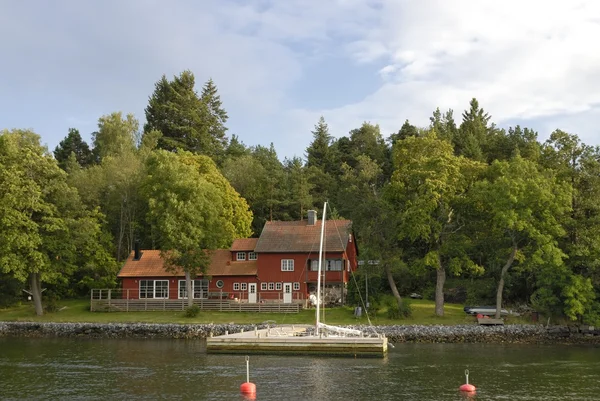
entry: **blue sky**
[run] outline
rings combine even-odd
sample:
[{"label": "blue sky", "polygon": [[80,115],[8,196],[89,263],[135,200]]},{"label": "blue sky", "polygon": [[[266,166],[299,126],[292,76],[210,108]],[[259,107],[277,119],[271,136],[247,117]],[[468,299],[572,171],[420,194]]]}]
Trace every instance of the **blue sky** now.
[{"label": "blue sky", "polygon": [[115,111],[133,114],[144,124],[144,109],[156,83],[163,73],[170,77],[188,68],[195,74],[199,86],[211,77],[216,83],[229,116],[229,134],[236,134],[247,145],[274,145],[280,157],[302,156],[312,137],[311,132],[320,115],[324,116],[334,137],[342,137],[365,121],[379,124],[385,137],[398,130],[406,119],[418,126],[426,126],[434,109],[454,109],[457,121],[473,96],[502,128],[516,123],[536,129],[542,141],[557,127],[578,135],[586,144],[599,145],[600,89],[600,53],[594,50],[600,34],[600,2],[574,1],[350,0],[263,0],[245,1],[211,0],[188,1],[128,0],[81,1],[77,0],[33,1],[4,0],[0,2],[0,128],[33,128],[52,151],[71,127],[79,129],[86,141],[97,127],[97,118]]}]

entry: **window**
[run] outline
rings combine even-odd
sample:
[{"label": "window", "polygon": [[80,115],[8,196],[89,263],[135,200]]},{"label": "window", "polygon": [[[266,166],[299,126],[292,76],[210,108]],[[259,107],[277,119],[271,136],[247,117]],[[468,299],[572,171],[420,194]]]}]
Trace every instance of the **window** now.
[{"label": "window", "polygon": [[153,298],[168,299],[169,295],[168,280],[139,280],[139,298]]},{"label": "window", "polygon": [[248,260],[257,260],[258,256],[256,252],[249,252],[248,256]]},{"label": "window", "polygon": [[318,260],[314,259],[316,260],[311,260],[310,269],[312,271],[318,271]]},{"label": "window", "polygon": [[233,290],[235,291],[239,291],[240,289],[240,283],[233,283]]},{"label": "window", "polygon": [[220,289],[223,288],[224,284],[223,280],[217,280],[216,283],[216,287]]},{"label": "window", "polygon": [[[192,286],[195,299],[204,299],[208,297],[208,280],[202,279],[192,280]],[[178,285],[178,295],[179,299],[187,298],[186,284],[185,280],[179,280]]]},{"label": "window", "polygon": [[273,282],[269,282],[268,284],[268,288],[270,291],[274,290],[274,284]]},{"label": "window", "polygon": [[262,282],[261,285],[261,291],[266,291],[267,289],[267,284],[266,282]]},{"label": "window", "polygon": [[338,259],[330,259],[326,260],[326,269],[329,271],[341,271],[342,269],[342,260]]},{"label": "window", "polygon": [[236,260],[241,261],[246,260],[246,253],[244,252],[237,252],[236,256]]},{"label": "window", "polygon": [[282,284],[281,282],[277,282],[276,285],[276,290],[280,291],[282,288]]},{"label": "window", "polygon": [[293,290],[295,291],[299,291],[300,289],[300,283],[298,282],[294,282],[293,285]]},{"label": "window", "polygon": [[241,283],[241,289],[242,291],[246,291],[247,289],[247,283]]},{"label": "window", "polygon": [[294,260],[292,259],[282,259],[281,262],[281,271],[294,271]]}]

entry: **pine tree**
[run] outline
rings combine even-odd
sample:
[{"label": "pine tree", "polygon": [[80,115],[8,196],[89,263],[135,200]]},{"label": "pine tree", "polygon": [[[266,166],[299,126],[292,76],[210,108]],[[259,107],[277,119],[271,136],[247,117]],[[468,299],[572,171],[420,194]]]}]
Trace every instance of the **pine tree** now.
[{"label": "pine tree", "polygon": [[69,133],[59,144],[54,151],[54,158],[57,160],[59,167],[66,171],[70,156],[73,153],[78,164],[82,167],[88,167],[92,162],[92,153],[87,143],[82,139],[78,130],[73,128],[69,128]]}]

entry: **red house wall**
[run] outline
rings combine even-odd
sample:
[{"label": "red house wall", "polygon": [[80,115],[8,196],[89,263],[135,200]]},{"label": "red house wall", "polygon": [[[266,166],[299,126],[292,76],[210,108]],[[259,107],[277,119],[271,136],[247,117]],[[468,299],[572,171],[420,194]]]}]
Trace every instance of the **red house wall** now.
[{"label": "red house wall", "polygon": [[[212,293],[218,293],[222,291],[232,298],[247,299],[248,291],[233,291],[233,283],[257,283],[256,277],[252,276],[230,276],[224,277],[214,276],[209,282],[209,286],[208,291]],[[121,279],[121,284],[123,291],[123,298],[135,299],[139,299],[139,280],[169,280],[169,299],[178,299],[178,281],[186,279],[183,276],[179,277],[171,276],[173,277],[154,277],[132,278],[129,277]],[[223,280],[224,284],[222,288],[218,288],[215,283],[219,280]],[[258,289],[261,287],[258,284]],[[198,278],[202,278],[200,275]]]}]

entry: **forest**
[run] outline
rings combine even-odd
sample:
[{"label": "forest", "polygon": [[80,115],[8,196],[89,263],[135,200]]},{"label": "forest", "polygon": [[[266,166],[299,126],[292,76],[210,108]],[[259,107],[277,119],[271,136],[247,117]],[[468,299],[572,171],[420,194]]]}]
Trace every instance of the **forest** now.
[{"label": "forest", "polygon": [[394,296],[399,312],[405,310],[405,297],[415,291],[435,301],[435,314],[444,316],[444,302],[499,305],[526,305],[549,316],[594,325],[600,322],[600,147],[583,144],[577,135],[556,129],[541,143],[537,132],[525,127],[499,128],[474,98],[459,117],[453,110],[433,110],[428,127],[415,126],[407,120],[397,131],[385,138],[378,125],[366,122],[338,139],[330,135],[326,120],[322,116],[309,133],[313,138],[302,157],[280,159],[273,145],[246,146],[237,135],[227,135],[228,116],[215,83],[209,79],[197,90],[194,74],[186,70],[170,79],[163,75],[151,89],[143,127],[133,115],[116,112],[101,117],[88,145],[74,126],[52,152],[42,145],[40,135],[25,129],[0,130],[0,307],[23,301],[25,290],[32,294],[37,314],[50,310],[56,299],[87,296],[92,288],[115,288],[117,271],[138,240],[143,249],[170,250],[168,264],[183,266],[190,276],[206,268],[206,250],[228,247],[234,239],[259,235],[266,220],[304,220],[308,209],[321,210],[325,200],[333,207],[332,218],[351,218],[361,259],[379,262],[361,265],[349,296],[364,291],[367,280],[371,299]]}]

